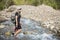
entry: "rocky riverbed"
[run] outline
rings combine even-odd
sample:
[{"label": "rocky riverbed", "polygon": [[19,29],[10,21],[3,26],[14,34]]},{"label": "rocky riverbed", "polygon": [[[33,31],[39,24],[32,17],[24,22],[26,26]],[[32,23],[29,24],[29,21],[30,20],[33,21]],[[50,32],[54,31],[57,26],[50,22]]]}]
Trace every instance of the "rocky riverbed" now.
[{"label": "rocky riverbed", "polygon": [[[13,32],[13,29],[14,29],[14,25],[10,19],[9,21],[5,21],[5,22],[1,23],[1,25],[4,25],[4,28],[0,28],[0,40],[59,40],[59,38],[57,36],[54,36],[55,34],[50,31],[48,29],[41,27],[40,23],[31,19],[21,18],[21,26],[22,26],[22,32],[20,33],[16,36],[18,39],[15,38],[15,37],[12,36],[11,35],[10,33]],[[9,32],[9,33],[6,33],[6,32]],[[23,33],[23,32],[25,32]],[[24,34],[24,33],[26,33]]]},{"label": "rocky riverbed", "polygon": [[[41,26],[48,29],[54,33],[59,36],[60,34],[60,11],[58,10],[56,10],[49,6],[43,4],[39,6],[34,7],[36,6],[26,5],[15,6],[17,5],[10,6],[8,9],[5,9],[1,11],[0,12],[1,16],[0,14],[1,18],[0,21],[5,22],[3,21],[10,20],[11,20],[11,15],[15,13],[17,9],[22,8],[21,12],[21,16],[26,18],[35,20],[35,21],[39,22],[40,26]],[[5,27],[5,25],[2,26],[4,27],[1,27],[2,25],[0,27],[2,28]],[[3,19],[3,20],[2,21],[2,19]]]}]

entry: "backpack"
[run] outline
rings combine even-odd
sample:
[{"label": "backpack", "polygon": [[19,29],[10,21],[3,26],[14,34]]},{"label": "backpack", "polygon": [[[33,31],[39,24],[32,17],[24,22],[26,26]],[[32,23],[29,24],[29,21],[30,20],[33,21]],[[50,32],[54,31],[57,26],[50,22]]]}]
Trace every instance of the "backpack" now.
[{"label": "backpack", "polygon": [[15,14],[13,12],[11,16],[11,20],[14,24],[15,22]]}]

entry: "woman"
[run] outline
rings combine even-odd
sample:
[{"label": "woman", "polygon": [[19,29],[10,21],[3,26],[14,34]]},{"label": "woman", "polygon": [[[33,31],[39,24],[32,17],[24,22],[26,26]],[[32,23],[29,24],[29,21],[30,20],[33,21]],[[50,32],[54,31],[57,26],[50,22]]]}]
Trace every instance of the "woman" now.
[{"label": "woman", "polygon": [[[19,12],[19,9],[18,12],[15,13],[15,33],[14,34],[15,37],[16,35],[21,32],[21,24],[20,24],[20,18],[21,18],[21,15],[19,13],[21,13],[21,11]],[[21,9],[20,9],[21,10]]]}]

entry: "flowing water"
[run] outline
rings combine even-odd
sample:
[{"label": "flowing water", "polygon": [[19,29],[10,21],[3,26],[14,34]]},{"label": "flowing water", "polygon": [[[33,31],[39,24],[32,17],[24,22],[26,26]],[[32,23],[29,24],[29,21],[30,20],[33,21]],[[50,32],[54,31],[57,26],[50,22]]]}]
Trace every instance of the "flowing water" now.
[{"label": "flowing water", "polygon": [[[41,27],[40,23],[35,21],[31,19],[22,18],[21,20],[22,32],[20,33],[16,36],[18,39],[16,39],[12,36],[10,36],[6,37],[5,32],[9,31],[12,32],[13,32],[14,25],[11,20],[1,23],[3,25],[5,25],[5,28],[0,29],[0,40],[58,40],[56,36],[53,35],[55,34],[51,34],[49,30],[42,27]],[[23,34],[24,31],[25,34]]]}]

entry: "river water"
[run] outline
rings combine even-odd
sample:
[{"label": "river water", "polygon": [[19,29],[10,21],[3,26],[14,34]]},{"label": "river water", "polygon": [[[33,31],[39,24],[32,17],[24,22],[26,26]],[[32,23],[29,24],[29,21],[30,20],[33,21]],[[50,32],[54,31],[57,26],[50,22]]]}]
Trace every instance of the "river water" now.
[{"label": "river water", "polygon": [[[40,24],[42,24],[40,22],[37,22],[31,19],[26,19],[26,18],[23,18],[21,19],[22,32],[18,34],[16,37],[19,39],[16,39],[13,36],[9,36],[7,37],[5,34],[7,32],[10,31],[10,32],[13,32],[13,29],[14,29],[14,25],[11,20],[5,21],[5,22],[1,23],[2,25],[5,25],[5,27],[4,28],[0,29],[0,40],[58,40],[58,38],[56,36],[54,36],[55,35],[50,33],[50,31],[47,29],[42,27],[42,28]],[[25,32],[23,33],[23,32]],[[25,33],[25,34],[24,34]]]}]

